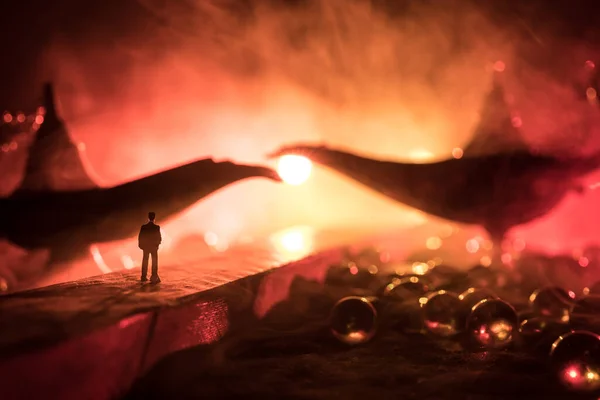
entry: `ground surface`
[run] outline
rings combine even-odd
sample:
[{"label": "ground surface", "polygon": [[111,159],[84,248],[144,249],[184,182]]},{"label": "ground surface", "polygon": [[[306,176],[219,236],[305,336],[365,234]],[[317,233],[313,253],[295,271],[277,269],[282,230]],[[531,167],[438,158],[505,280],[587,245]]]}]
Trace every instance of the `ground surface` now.
[{"label": "ground surface", "polygon": [[163,267],[159,270],[163,282],[158,285],[140,284],[139,270],[126,273],[107,274],[80,280],[0,297],[0,327],[18,327],[18,329],[1,329],[0,334],[0,358],[44,346],[72,336],[110,325],[131,314],[164,306],[176,305],[186,297],[268,269],[274,265],[273,260],[258,259],[256,255],[247,258],[238,254],[233,260],[225,256],[217,256],[201,260],[202,273],[198,273],[196,264],[172,265]]},{"label": "ground surface", "polygon": [[[414,331],[406,320],[379,308],[379,331],[370,343],[353,348],[341,344],[332,338],[328,328],[328,315],[335,301],[348,294],[374,294],[373,287],[362,282],[363,274],[352,277],[329,276],[324,287],[321,274],[312,259],[280,270],[264,281],[262,296],[269,298],[274,307],[263,307],[264,315],[250,316],[248,326],[225,335],[220,341],[177,352],[161,360],[134,384],[124,399],[173,398],[218,398],[361,399],[368,397],[383,399],[575,399],[580,397],[564,391],[549,374],[545,354],[525,351],[520,347],[505,351],[469,352],[460,347],[461,340],[441,340]],[[20,330],[4,329],[0,334],[0,350],[3,356],[13,355],[108,325],[136,312],[181,304],[189,296],[247,275],[263,271],[278,263],[273,255],[249,252],[247,257],[240,253],[233,258],[219,256],[203,260],[201,273],[191,264],[161,268],[162,283],[158,286],[140,285],[137,270],[124,274],[111,274],[1,297],[0,326],[19,326]],[[535,257],[525,263],[533,267],[523,273],[518,285],[502,285],[496,290],[519,310],[524,309],[530,290],[566,277],[569,270],[574,277],[582,267],[569,267],[571,262]],[[436,286],[459,293],[470,286],[493,286],[501,274],[491,274],[487,268],[477,268],[468,273],[458,269],[439,275]],[[382,268],[377,275],[380,284],[391,270]],[[400,263],[405,269],[412,263]],[[444,271],[440,266],[433,271]]]},{"label": "ground surface", "polygon": [[[231,398],[296,399],[519,399],[572,399],[597,397],[576,395],[565,391],[548,371],[547,346],[536,351],[523,345],[502,351],[472,352],[464,350],[460,344],[462,339],[443,340],[408,330],[405,321],[381,310],[380,331],[370,343],[352,349],[332,339],[327,325],[328,313],[335,300],[354,291],[342,286],[330,285],[323,289],[312,282],[299,279],[293,284],[289,299],[274,309],[255,327],[242,335],[226,337],[216,345],[198,347],[174,354],[161,361],[144,377],[137,382],[125,399],[174,398],[220,399]],[[509,287],[500,293],[524,313],[527,297]],[[462,276],[445,286],[450,289],[454,286],[457,291],[482,280]]]}]

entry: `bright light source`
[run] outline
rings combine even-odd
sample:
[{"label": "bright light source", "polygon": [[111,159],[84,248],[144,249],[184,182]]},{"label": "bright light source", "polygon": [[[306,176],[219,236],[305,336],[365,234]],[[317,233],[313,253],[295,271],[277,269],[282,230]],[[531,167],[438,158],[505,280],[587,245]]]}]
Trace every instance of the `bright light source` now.
[{"label": "bright light source", "polygon": [[281,244],[286,251],[293,252],[299,252],[305,249],[305,242],[304,235],[299,231],[291,231],[281,236]]},{"label": "bright light source", "polygon": [[306,157],[295,155],[286,155],[279,158],[277,169],[278,173],[283,181],[291,185],[299,185],[305,182],[310,176],[312,169],[312,162]]}]

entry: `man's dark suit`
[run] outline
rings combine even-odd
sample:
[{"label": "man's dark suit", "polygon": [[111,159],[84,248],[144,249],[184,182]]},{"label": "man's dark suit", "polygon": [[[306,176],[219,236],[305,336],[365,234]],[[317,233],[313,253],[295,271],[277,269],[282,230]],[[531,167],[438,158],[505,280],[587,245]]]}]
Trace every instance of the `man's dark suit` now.
[{"label": "man's dark suit", "polygon": [[142,270],[141,274],[142,280],[147,276],[149,256],[152,256],[152,277],[158,277],[158,248],[162,241],[162,238],[159,225],[156,225],[151,221],[141,227],[138,238],[138,247],[143,250]]}]

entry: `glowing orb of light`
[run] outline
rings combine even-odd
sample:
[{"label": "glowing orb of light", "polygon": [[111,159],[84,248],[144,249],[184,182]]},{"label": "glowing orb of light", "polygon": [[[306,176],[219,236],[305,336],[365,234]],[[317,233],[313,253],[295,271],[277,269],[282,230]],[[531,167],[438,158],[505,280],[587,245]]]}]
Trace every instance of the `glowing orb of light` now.
[{"label": "glowing orb of light", "polygon": [[278,162],[277,171],[283,181],[288,184],[293,185],[299,185],[305,182],[310,176],[312,169],[312,162],[306,157],[295,155],[285,155],[280,158]]},{"label": "glowing orb of light", "polygon": [[297,231],[293,231],[286,234],[281,237],[281,243],[283,247],[287,250],[291,252],[295,252],[300,251],[305,248],[304,241],[304,237],[301,232]]}]

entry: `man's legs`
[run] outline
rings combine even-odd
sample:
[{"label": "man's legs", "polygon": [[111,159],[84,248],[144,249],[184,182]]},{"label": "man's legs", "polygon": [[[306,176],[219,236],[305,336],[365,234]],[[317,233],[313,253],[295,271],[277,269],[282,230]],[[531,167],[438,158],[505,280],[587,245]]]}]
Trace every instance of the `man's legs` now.
[{"label": "man's legs", "polygon": [[[143,249],[143,254],[142,265],[141,270],[142,268],[141,275],[141,280],[143,281],[147,280],[148,264],[150,254],[151,253]],[[153,258],[153,265],[154,263],[154,256]]]},{"label": "man's legs", "polygon": [[160,279],[158,275],[158,250],[154,250],[150,253],[152,257],[152,271],[151,280],[155,282],[160,282]]}]

